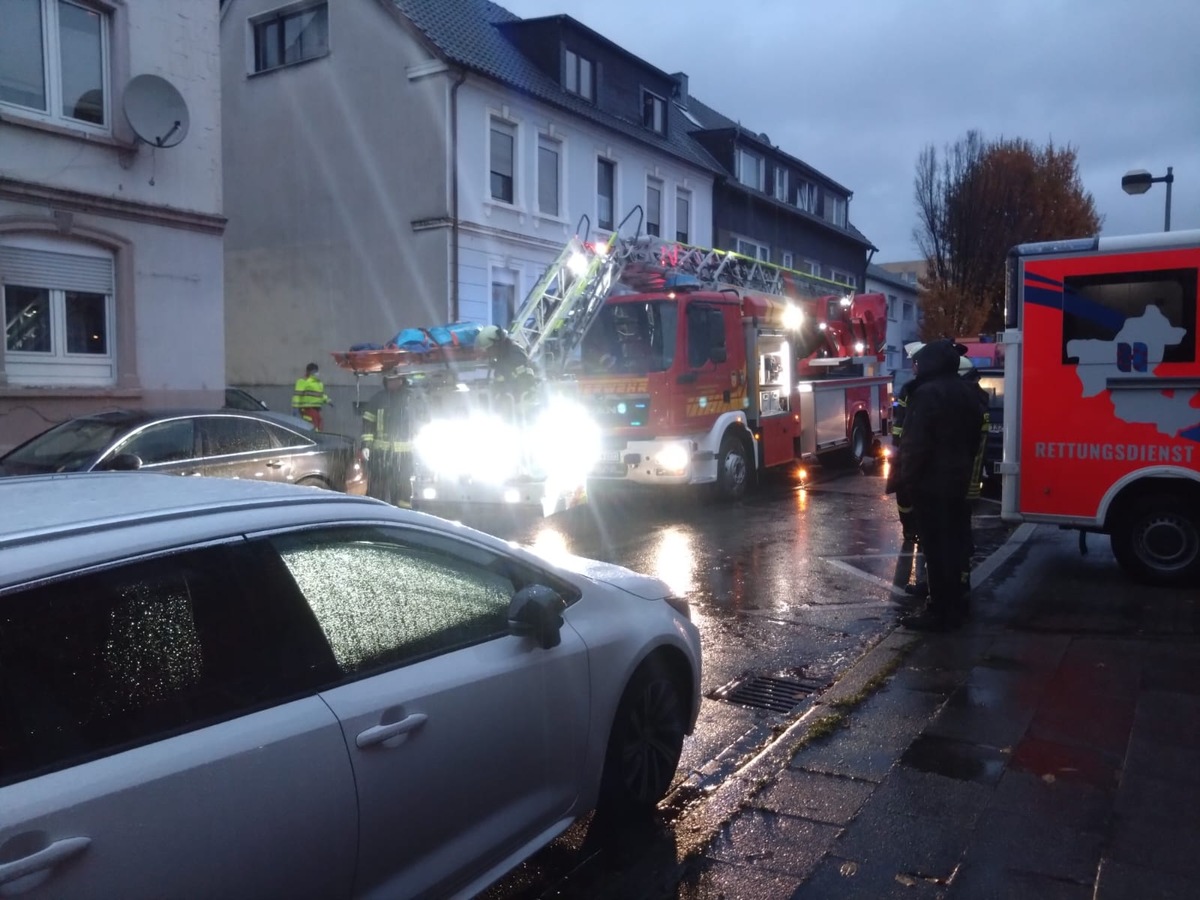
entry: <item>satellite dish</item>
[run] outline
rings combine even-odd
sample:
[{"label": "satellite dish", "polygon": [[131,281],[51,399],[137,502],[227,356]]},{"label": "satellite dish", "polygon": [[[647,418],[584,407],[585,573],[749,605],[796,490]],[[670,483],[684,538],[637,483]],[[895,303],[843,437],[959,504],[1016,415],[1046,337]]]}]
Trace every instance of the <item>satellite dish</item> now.
[{"label": "satellite dish", "polygon": [[124,90],[123,107],[128,122],[138,139],[157,148],[168,148],[180,144],[189,132],[189,113],[183,97],[173,85],[163,78],[152,74],[142,74],[131,79]]}]

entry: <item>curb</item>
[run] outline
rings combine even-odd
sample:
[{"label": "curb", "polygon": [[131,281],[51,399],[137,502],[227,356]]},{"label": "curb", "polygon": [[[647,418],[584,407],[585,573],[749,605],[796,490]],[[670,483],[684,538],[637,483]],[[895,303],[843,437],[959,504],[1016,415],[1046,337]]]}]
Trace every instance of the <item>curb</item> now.
[{"label": "curb", "polygon": [[[810,742],[835,719],[840,720],[846,710],[858,705],[877,690],[916,645],[924,640],[925,635],[908,631],[897,625],[866,652],[792,724],[690,808],[686,808],[675,823],[677,858],[682,861],[699,853],[710,844],[721,828],[732,820],[794,758],[801,747]],[[974,570],[971,580],[972,588],[982,584],[1013,556],[1030,537],[1037,526],[1026,522],[1018,527],[1005,542]],[[686,782],[664,800],[669,804],[696,787]]]}]

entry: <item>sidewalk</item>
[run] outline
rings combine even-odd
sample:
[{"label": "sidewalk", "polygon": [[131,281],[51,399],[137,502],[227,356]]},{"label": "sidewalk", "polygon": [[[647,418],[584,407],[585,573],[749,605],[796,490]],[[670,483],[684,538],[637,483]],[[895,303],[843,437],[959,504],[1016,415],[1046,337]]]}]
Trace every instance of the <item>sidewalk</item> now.
[{"label": "sidewalk", "polygon": [[1026,527],[993,577],[974,590],[973,621],[965,630],[947,635],[919,635],[899,628],[868,654],[769,750],[730,780],[728,823],[692,863],[675,896],[686,898],[1080,898],[1181,898],[1197,896],[1193,875],[1200,858],[1200,591],[1149,589],[1130,583],[1114,564],[1105,539],[1092,538],[1089,556],[1079,557],[1075,533]]}]

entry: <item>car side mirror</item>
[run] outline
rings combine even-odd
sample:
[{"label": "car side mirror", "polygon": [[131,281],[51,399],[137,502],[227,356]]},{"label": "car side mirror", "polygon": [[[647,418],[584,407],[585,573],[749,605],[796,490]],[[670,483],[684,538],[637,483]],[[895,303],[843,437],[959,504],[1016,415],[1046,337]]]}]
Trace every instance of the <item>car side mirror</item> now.
[{"label": "car side mirror", "polygon": [[508,612],[509,633],[516,636],[534,638],[544,650],[552,648],[561,643],[562,612],[566,605],[562,597],[554,590],[546,586],[534,584],[521,589],[511,600]]},{"label": "car side mirror", "polygon": [[710,352],[710,360],[714,363],[724,363],[727,359],[727,351],[725,347],[714,347]]},{"label": "car side mirror", "polygon": [[141,468],[143,464],[142,458],[134,454],[123,453],[115,456],[104,468],[113,471],[133,471]]}]

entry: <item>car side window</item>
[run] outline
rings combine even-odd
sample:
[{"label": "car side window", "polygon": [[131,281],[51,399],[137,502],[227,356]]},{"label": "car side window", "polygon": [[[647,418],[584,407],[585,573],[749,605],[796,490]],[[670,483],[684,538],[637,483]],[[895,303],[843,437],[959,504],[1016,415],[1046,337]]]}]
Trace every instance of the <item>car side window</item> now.
[{"label": "car side window", "polygon": [[195,424],[193,419],[176,419],[150,425],[131,437],[115,450],[114,454],[130,454],[138,456],[145,465],[174,462],[196,458],[198,454],[196,444]]},{"label": "car side window", "polygon": [[209,457],[270,450],[273,446],[270,436],[264,424],[258,420],[239,416],[205,416],[198,420],[201,436],[203,455]]},{"label": "car side window", "polygon": [[356,527],[290,534],[271,539],[313,611],[330,644],[339,667],[345,675],[406,664],[507,634],[507,611],[518,584],[506,559],[481,547],[416,530]]},{"label": "car side window", "polygon": [[331,657],[310,612],[294,591],[276,556],[267,549],[243,543],[192,550],[63,579],[0,595],[0,786],[309,694],[337,677]]},{"label": "car side window", "polygon": [[275,448],[309,447],[314,445],[313,441],[286,428],[263,422],[263,426],[270,436]]}]

